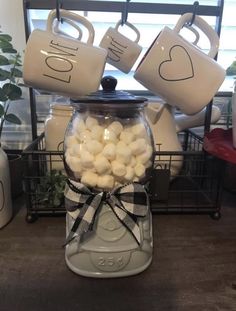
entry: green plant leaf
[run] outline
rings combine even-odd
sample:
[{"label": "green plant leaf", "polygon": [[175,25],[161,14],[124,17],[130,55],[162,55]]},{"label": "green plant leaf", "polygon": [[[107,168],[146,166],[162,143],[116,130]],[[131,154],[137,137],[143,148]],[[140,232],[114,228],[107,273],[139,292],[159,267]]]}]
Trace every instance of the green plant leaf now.
[{"label": "green plant leaf", "polygon": [[6,82],[2,88],[3,90],[10,100],[16,100],[21,98],[22,92],[21,88],[13,84],[7,83]]},{"label": "green plant leaf", "polygon": [[9,48],[13,48],[12,44],[10,42],[6,41],[0,41],[0,48],[2,49]]},{"label": "green plant leaf", "polygon": [[18,58],[17,62],[15,58],[10,58],[9,60],[9,64],[19,67],[23,66],[22,65],[22,64]]},{"label": "green plant leaf", "polygon": [[9,65],[9,61],[8,58],[2,55],[0,55],[0,66]]},{"label": "green plant leaf", "polygon": [[0,41],[12,41],[12,37],[10,35],[6,34],[0,34]]},{"label": "green plant leaf", "polygon": [[0,101],[5,102],[9,99],[8,98],[5,93],[3,89],[0,87]]},{"label": "green plant leaf", "polygon": [[22,77],[22,71],[16,68],[12,68],[11,71],[12,76],[20,78],[18,77]]},{"label": "green plant leaf", "polygon": [[14,54],[18,53],[16,52],[18,51],[13,48],[2,48],[2,52],[5,53]]},{"label": "green plant leaf", "polygon": [[0,103],[0,116],[1,118],[4,114],[4,108]]},{"label": "green plant leaf", "polygon": [[5,117],[5,120],[11,123],[12,123],[16,124],[21,125],[21,121],[15,114],[9,113],[11,114],[7,114]]},{"label": "green plant leaf", "polygon": [[4,81],[8,79],[9,79],[9,78],[11,74],[9,71],[5,70],[4,70],[0,68],[0,81]]}]

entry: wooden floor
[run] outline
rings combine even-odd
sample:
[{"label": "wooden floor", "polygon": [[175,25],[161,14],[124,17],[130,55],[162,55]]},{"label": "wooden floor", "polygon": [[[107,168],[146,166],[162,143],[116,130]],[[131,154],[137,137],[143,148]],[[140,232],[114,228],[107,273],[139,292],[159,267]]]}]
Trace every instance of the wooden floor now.
[{"label": "wooden floor", "polygon": [[[236,311],[236,196],[225,193],[222,211],[222,217],[219,221],[213,220],[207,215],[154,215],[153,219],[154,229],[154,255],[152,265],[144,272],[135,276],[117,279],[92,279],[79,276],[70,271],[65,264],[64,257],[64,251],[61,246],[64,241],[65,221],[64,217],[57,218],[41,217],[33,224],[26,224],[25,219],[25,210],[24,205],[19,211],[10,224],[0,231],[0,311],[55,311],[59,310],[72,311],[127,311],[171,311]],[[16,207],[23,205],[23,197],[14,202]]]}]

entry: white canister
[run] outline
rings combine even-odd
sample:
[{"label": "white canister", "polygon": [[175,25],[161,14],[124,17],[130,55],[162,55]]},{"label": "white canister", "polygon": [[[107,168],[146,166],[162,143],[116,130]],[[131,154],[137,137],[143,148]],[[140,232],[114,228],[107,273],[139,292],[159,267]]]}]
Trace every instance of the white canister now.
[{"label": "white canister", "polygon": [[10,186],[10,176],[8,160],[7,156],[3,149],[0,146],[0,229],[4,226],[11,220],[13,212],[12,209],[11,191]]},{"label": "white canister", "polygon": [[[63,151],[63,147],[65,131],[73,113],[73,107],[68,104],[64,103],[52,103],[50,107],[50,111],[48,116],[45,121],[45,139],[46,151]],[[48,169],[63,170],[64,168],[62,157],[55,155],[50,156],[52,157],[48,157]]]}]

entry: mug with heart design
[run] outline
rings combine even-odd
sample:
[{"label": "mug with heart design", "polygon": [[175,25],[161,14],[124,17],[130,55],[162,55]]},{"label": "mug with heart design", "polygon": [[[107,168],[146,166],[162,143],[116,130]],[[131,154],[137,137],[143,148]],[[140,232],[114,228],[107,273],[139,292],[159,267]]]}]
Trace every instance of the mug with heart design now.
[{"label": "mug with heart design", "polygon": [[181,16],[173,30],[167,27],[163,29],[154,41],[147,52],[142,59],[137,68],[134,75],[135,79],[152,92],[162,97],[171,105],[177,107],[185,114],[194,114],[202,110],[211,100],[223,82],[225,77],[225,70],[213,59],[218,52],[219,38],[217,34],[209,24],[199,16],[195,16],[194,24],[208,37],[210,44],[210,49],[208,55],[199,49],[196,45],[189,42],[182,37],[179,33],[183,26],[192,20],[192,13],[187,13]]},{"label": "mug with heart design", "polygon": [[[61,17],[67,21],[72,21],[81,25],[85,28],[87,36],[87,41],[83,42],[79,40],[81,36],[78,33],[78,38],[74,38],[61,31],[57,32],[55,28],[56,14],[56,10],[52,10],[48,16],[46,30],[37,29],[32,32],[27,42],[25,53],[23,68],[23,78],[26,85],[36,88],[74,98],[94,92],[98,90],[105,66],[107,53],[105,49],[93,46],[94,36],[95,32],[92,24],[84,17],[69,11],[61,9],[60,11]],[[69,23],[74,27],[75,23]],[[78,32],[80,28],[75,27]]]},{"label": "mug with heart design", "polygon": [[107,59],[107,63],[108,63],[121,70],[122,72],[127,73],[131,70],[134,64],[138,58],[143,48],[138,44],[140,37],[140,33],[138,29],[132,24],[128,22],[125,22],[125,25],[132,29],[136,37],[134,41],[129,38],[125,36],[118,30],[121,25],[123,21],[119,20],[114,28],[110,27],[106,32],[102,39],[100,43],[100,47],[105,48],[108,52]]}]

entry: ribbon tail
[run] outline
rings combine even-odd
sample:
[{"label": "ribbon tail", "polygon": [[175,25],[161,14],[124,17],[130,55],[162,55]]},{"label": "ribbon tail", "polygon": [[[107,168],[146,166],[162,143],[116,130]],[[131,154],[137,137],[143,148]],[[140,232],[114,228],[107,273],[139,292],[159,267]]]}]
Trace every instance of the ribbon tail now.
[{"label": "ribbon tail", "polygon": [[66,247],[66,245],[67,245],[74,240],[76,236],[75,237],[74,232],[70,232],[66,239],[64,245],[63,243],[62,247]]},{"label": "ribbon tail", "polygon": [[83,235],[85,233],[91,229],[94,222],[94,219],[97,211],[100,205],[102,198],[102,194],[99,193],[98,195],[92,196],[89,197],[84,204],[79,214],[75,220],[73,225],[68,235],[64,244],[65,245],[69,244],[72,240],[76,237],[80,239]]}]

